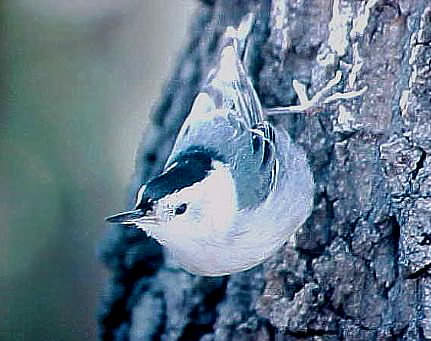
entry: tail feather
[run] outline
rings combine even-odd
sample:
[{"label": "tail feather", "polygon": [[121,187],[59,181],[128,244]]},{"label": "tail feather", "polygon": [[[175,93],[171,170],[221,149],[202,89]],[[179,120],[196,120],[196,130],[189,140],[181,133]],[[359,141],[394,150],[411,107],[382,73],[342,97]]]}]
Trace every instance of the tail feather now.
[{"label": "tail feather", "polygon": [[227,45],[232,45],[236,51],[236,52],[241,59],[244,54],[246,48],[248,36],[249,36],[254,26],[255,21],[255,17],[254,13],[249,13],[242,19],[238,27],[228,26],[225,31],[223,38],[223,42],[221,47],[223,48]]}]

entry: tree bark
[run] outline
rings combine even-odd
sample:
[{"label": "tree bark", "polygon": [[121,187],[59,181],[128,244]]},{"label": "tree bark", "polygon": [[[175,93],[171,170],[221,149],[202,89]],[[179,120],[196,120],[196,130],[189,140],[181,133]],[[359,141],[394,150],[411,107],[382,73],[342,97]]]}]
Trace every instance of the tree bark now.
[{"label": "tree bark", "polygon": [[214,61],[218,40],[227,25],[239,23],[240,17],[251,11],[258,13],[253,38],[253,54],[249,67],[254,84],[265,107],[284,106],[298,103],[291,81],[298,80],[305,84],[310,96],[318,92],[340,70],[344,75],[334,91],[342,93],[367,88],[362,96],[323,105],[318,113],[276,116],[273,122],[286,126],[293,139],[307,151],[316,181],[315,205],[312,216],[283,249],[262,265],[245,272],[218,278],[197,277],[178,269],[165,258],[162,247],[136,229],[113,226],[105,241],[101,257],[113,273],[100,312],[100,335],[103,340],[424,340],[431,339],[431,119],[431,3],[427,0],[301,0],[245,1],[203,1],[190,29],[190,39],[152,117],[153,124],[140,149],[136,175],[130,190],[130,206],[138,186],[160,171],[209,67]]}]

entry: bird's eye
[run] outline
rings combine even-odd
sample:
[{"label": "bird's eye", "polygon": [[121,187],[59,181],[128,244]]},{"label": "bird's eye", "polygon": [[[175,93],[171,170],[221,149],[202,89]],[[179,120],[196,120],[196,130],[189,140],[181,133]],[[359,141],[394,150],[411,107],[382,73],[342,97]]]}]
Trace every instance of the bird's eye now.
[{"label": "bird's eye", "polygon": [[175,214],[178,215],[180,215],[186,212],[187,208],[187,204],[185,203],[184,203],[180,205],[175,209]]}]

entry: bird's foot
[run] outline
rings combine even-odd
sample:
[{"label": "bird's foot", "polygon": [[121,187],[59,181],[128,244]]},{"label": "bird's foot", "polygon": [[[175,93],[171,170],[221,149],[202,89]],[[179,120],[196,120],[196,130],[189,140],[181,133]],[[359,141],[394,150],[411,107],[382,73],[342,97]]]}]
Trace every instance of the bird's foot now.
[{"label": "bird's foot", "polygon": [[274,116],[284,114],[300,113],[313,114],[322,110],[323,105],[340,100],[344,100],[354,98],[362,95],[367,89],[366,85],[363,89],[346,92],[336,92],[332,94],[329,94],[332,88],[339,83],[342,77],[342,72],[337,70],[335,77],[332,79],[319,91],[310,99],[308,98],[305,85],[294,79],[292,84],[299,100],[300,105],[295,105],[284,107],[265,108],[265,112],[266,116]]}]

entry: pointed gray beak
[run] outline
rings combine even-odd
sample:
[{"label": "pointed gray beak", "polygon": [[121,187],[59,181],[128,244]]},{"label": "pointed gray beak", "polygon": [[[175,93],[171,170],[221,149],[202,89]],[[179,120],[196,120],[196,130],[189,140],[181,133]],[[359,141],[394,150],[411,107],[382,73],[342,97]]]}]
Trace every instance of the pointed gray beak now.
[{"label": "pointed gray beak", "polygon": [[106,218],[105,220],[110,223],[128,224],[153,225],[159,225],[160,219],[153,210],[147,210],[145,211],[141,209],[136,209],[138,210],[129,211],[117,214]]},{"label": "pointed gray beak", "polygon": [[145,212],[139,209],[137,210],[129,211],[110,216],[104,219],[108,222],[111,223],[130,224],[134,224],[140,219],[145,216]]}]

